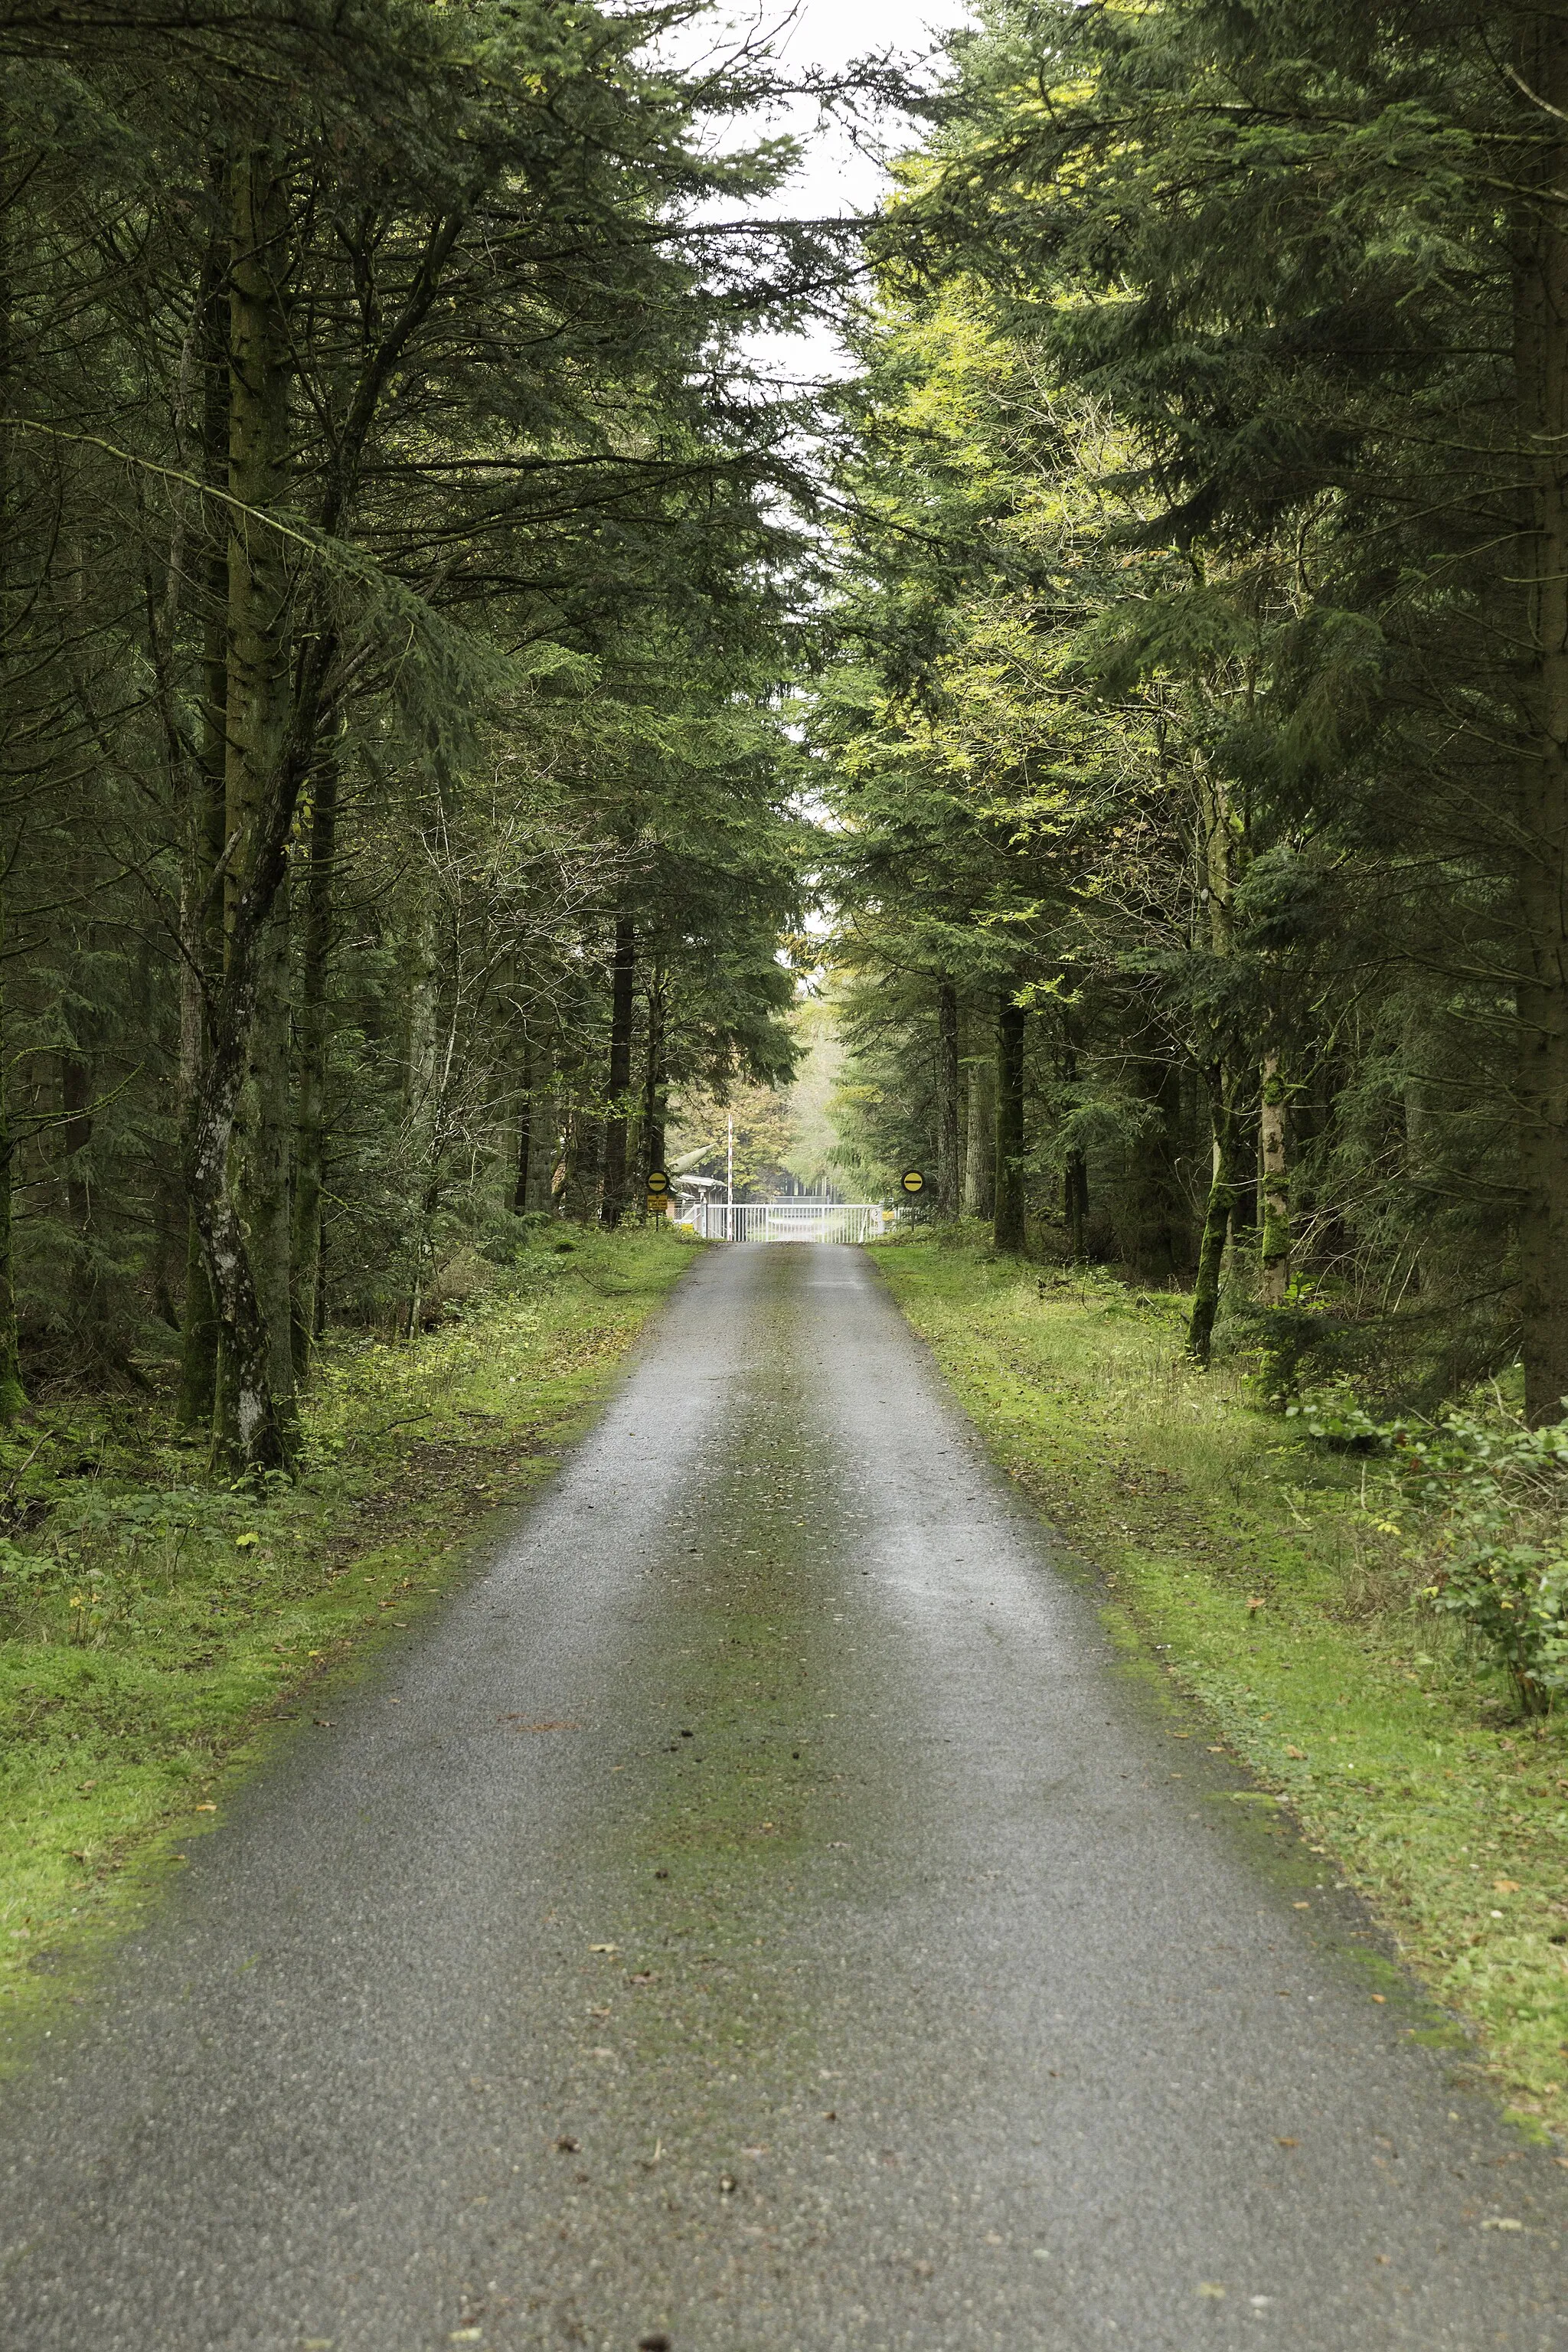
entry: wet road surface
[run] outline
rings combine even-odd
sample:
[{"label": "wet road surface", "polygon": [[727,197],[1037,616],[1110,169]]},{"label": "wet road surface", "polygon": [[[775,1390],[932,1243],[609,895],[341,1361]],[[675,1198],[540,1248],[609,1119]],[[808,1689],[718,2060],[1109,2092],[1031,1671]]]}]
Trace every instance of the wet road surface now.
[{"label": "wet road surface", "polygon": [[147,1928],[121,1951],[74,2043],[0,2092],[0,2340],[10,2352],[421,2352],[447,2345],[760,2352],[1293,2347],[1317,2352],[1568,2346],[1567,2176],[1463,2088],[1316,1861],[1115,1662],[1092,1604],[952,1406],[861,1252],[753,1245],[705,1255],[654,1329],[600,1426],[484,1575],[243,1788]]}]

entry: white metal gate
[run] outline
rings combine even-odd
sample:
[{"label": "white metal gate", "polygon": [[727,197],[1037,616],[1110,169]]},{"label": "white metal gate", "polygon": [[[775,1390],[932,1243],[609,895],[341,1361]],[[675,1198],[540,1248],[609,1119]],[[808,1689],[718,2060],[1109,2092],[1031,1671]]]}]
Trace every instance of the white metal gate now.
[{"label": "white metal gate", "polygon": [[875,1204],[790,1200],[767,1203],[730,1205],[706,1198],[691,1203],[692,1221],[705,1238],[742,1242],[828,1243],[856,1244],[880,1238],[885,1225],[891,1227],[894,1216]]}]

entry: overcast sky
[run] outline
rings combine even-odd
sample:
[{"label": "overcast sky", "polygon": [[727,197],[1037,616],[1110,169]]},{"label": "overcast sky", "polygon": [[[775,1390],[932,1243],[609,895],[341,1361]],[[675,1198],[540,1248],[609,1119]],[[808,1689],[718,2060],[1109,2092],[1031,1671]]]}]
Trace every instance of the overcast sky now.
[{"label": "overcast sky", "polygon": [[[793,23],[779,37],[780,53],[793,65],[840,69],[853,58],[892,47],[912,58],[929,53],[943,32],[971,20],[963,0],[801,0]],[[831,128],[814,140],[805,167],[791,187],[792,204],[803,211],[825,214],[853,212],[875,203],[884,182],[879,169],[845,135]],[[763,22],[784,23],[790,11],[782,4],[764,16]],[[800,128],[807,128],[811,114],[803,112]]]},{"label": "overcast sky", "polygon": [[[973,20],[964,0],[801,0],[792,12],[788,0],[729,0],[706,24],[702,45],[722,47],[722,26],[777,27],[775,50],[789,66],[838,70],[855,58],[893,47],[912,60],[929,53],[944,32]],[[850,215],[874,207],[887,182],[876,161],[833,123],[819,128],[816,108],[803,105],[793,121],[767,127],[794,130],[810,140],[803,168],[767,209],[808,217]],[[833,341],[825,333],[803,338],[772,339],[755,348],[791,376],[836,373],[843,359]],[[895,147],[902,134],[896,120],[886,127]]]}]

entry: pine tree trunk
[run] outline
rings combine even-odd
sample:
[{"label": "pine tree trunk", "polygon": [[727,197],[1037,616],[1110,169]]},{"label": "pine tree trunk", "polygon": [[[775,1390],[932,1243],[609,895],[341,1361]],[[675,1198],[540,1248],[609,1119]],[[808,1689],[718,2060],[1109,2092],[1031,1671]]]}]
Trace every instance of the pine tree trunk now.
[{"label": "pine tree trunk", "polygon": [[1063,1171],[1063,1192],[1064,1215],[1072,1259],[1075,1264],[1083,1264],[1087,1256],[1087,1227],[1089,1211],[1089,1200],[1087,1165],[1082,1150],[1075,1147],[1067,1153]]},{"label": "pine tree trunk", "polygon": [[1287,1145],[1285,1091],[1277,1055],[1267,1055],[1262,1066],[1260,1128],[1263,1218],[1260,1259],[1260,1298],[1265,1307],[1281,1307],[1287,1302],[1290,1277],[1291,1231]]},{"label": "pine tree trunk", "polygon": [[304,1378],[318,1333],[329,1042],[328,984],[332,940],[339,784],[338,746],[325,745],[312,780],[308,864],[304,886],[304,934],[300,981],[300,1059],[292,1224],[291,1346],[295,1378]]},{"label": "pine tree trunk", "polygon": [[[27,1406],[21,1373],[15,1288],[12,1223],[15,1141],[9,1113],[9,1095],[4,1044],[4,998],[0,995],[0,1426],[8,1426]],[[8,436],[0,434],[0,531],[5,530],[6,482],[3,452]],[[4,602],[0,597],[0,625],[3,625]],[[0,565],[4,559],[4,542],[0,540]]]},{"label": "pine tree trunk", "polygon": [[1220,1298],[1225,1247],[1230,1229],[1236,1186],[1237,1125],[1229,1082],[1217,1064],[1210,1073],[1212,1112],[1214,1126],[1214,1171],[1201,1239],[1193,1307],[1186,1338],[1187,1352],[1199,1366],[1206,1370],[1210,1360],[1213,1331]]},{"label": "pine tree trunk", "polygon": [[[255,1330],[233,1331],[218,1283],[222,1339],[215,1419],[220,1453],[250,1454],[241,1426],[257,1427],[258,1400],[240,1393],[259,1361],[267,1365],[267,1412],[279,1424],[262,1444],[289,1454],[293,1386],[289,1286],[288,931],[285,866],[257,924],[242,1078],[229,1151],[229,1178],[248,1280],[232,1292],[258,1319]],[[254,879],[262,809],[281,767],[290,713],[291,574],[281,535],[243,517],[231,527],[228,554],[228,655],[226,783],[226,924],[230,959],[240,897]],[[245,509],[269,515],[285,500],[289,425],[289,339],[279,279],[286,264],[289,220],[286,189],[269,155],[254,149],[235,157],[230,173],[231,206],[229,488]]]},{"label": "pine tree trunk", "polygon": [[574,1107],[570,1118],[566,1173],[563,1188],[565,1214],[574,1222],[591,1225],[598,1221],[601,1193],[605,1124],[602,1118],[582,1107]]},{"label": "pine tree trunk", "polygon": [[[13,1222],[16,1144],[9,1112],[8,1059],[5,1050],[4,998],[0,994],[0,1426],[8,1426],[27,1405],[20,1368],[15,1281]],[[15,619],[12,593],[16,568],[12,539],[16,496],[13,435],[0,431],[0,683],[14,658],[11,638]],[[12,287],[9,222],[0,213],[0,414],[14,415]],[[0,95],[0,173],[10,181],[11,142],[8,110]],[[7,698],[0,696],[0,731],[6,728]],[[4,905],[0,900],[0,934],[3,938]]]},{"label": "pine tree trunk", "polygon": [[300,695],[289,693],[292,582],[280,535],[252,518],[279,509],[286,493],[289,338],[278,278],[287,259],[287,194],[268,156],[253,150],[234,158],[227,188],[234,247],[230,281],[229,485],[249,515],[230,514],[226,756],[225,961],[190,1145],[189,1184],[221,1332],[213,1426],[217,1458],[245,1471],[287,1466],[292,1455],[292,1383],[289,1311],[286,1089],[287,972],[281,908],[293,813],[309,759],[321,685],[334,649],[330,630],[318,630],[302,657]]},{"label": "pine tree trunk", "polygon": [[642,1153],[641,1174],[645,1188],[649,1172],[665,1168],[666,1094],[664,1075],[666,988],[663,971],[653,972],[647,992],[647,1034],[642,1111]]},{"label": "pine tree trunk", "polygon": [[[1084,1264],[1087,1255],[1087,1226],[1089,1213],[1089,1189],[1087,1165],[1081,1148],[1069,1147],[1064,1158],[1062,1182],[1063,1215],[1073,1264]],[[1065,1087],[1071,1089],[1075,1104],[1079,1073],[1076,1045],[1073,1039],[1070,1017],[1064,1008],[1064,1028],[1066,1033],[1060,1056],[1059,1075]],[[1070,982],[1071,975],[1064,971],[1064,982]]]},{"label": "pine tree trunk", "polygon": [[[967,1087],[966,1142],[963,1186],[963,1208],[965,1215],[989,1220],[994,1213],[995,1091],[995,1051],[966,1055]],[[976,1020],[972,1011],[967,1018],[972,1045]]]},{"label": "pine tree trunk", "polygon": [[1167,1283],[1189,1258],[1177,1170],[1182,1146],[1184,1115],[1182,1073],[1156,1038],[1137,1041],[1130,1062],[1130,1076],[1150,1115],[1137,1141],[1134,1168],[1136,1208],[1131,1255],[1142,1278],[1152,1283]]},{"label": "pine tree trunk", "polygon": [[947,1223],[958,1219],[961,1202],[959,998],[952,982],[945,978],[940,983],[938,1000],[936,1123],[937,1168],[936,1205],[938,1220]]},{"label": "pine tree trunk", "polygon": [[90,1064],[73,1045],[60,1055],[59,1087],[67,1218],[71,1237],[69,1310],[73,1329],[96,1352],[101,1339],[100,1303],[98,1293],[94,1209],[89,1157],[93,1129],[93,1088]]},{"label": "pine tree trunk", "polygon": [[1519,11],[1519,70],[1531,100],[1522,105],[1524,135],[1536,142],[1534,160],[1515,174],[1541,191],[1526,204],[1515,235],[1515,361],[1521,455],[1529,489],[1521,572],[1530,583],[1528,719],[1531,737],[1521,774],[1519,820],[1521,975],[1516,996],[1520,1035],[1518,1118],[1521,1198],[1519,1241],[1526,1413],[1536,1425],[1558,1419],[1568,1393],[1568,16],[1544,9]]},{"label": "pine tree trunk", "polygon": [[[227,678],[228,532],[209,511],[202,618],[200,752],[187,814],[181,915],[181,1118],[186,1155],[207,1052],[208,1000],[223,964],[224,898],[214,881],[225,845]],[[210,1427],[215,1409],[219,1333],[216,1302],[194,1213],[189,1213],[177,1423],[185,1429]],[[203,480],[226,490],[228,479],[229,381],[227,305],[220,268],[214,267],[204,323]],[[212,239],[215,261],[228,249],[226,177],[220,170],[213,177],[218,223]]]},{"label": "pine tree trunk", "polygon": [[517,1132],[517,1158],[511,1205],[514,1215],[527,1214],[536,1177],[533,1164],[535,1155],[534,1130],[536,1119],[535,1085],[538,1057],[525,1018],[521,1046],[521,1097]]},{"label": "pine tree trunk", "polygon": [[604,1224],[612,1228],[618,1223],[626,1205],[627,1172],[629,1109],[635,1010],[636,935],[632,917],[623,909],[616,917],[612,979],[612,1004],[607,1088],[609,1109],[604,1134],[604,1184],[600,1214]]},{"label": "pine tree trunk", "polygon": [[1025,1011],[1004,991],[999,1009],[996,1076],[994,1247],[1000,1251],[1022,1254],[1026,1242],[1025,1186]]},{"label": "pine tree trunk", "polygon": [[556,1076],[552,1049],[535,1045],[533,1061],[532,1108],[530,1119],[530,1160],[525,1207],[530,1213],[549,1213],[554,1205],[554,1181],[559,1169],[563,1137],[561,1109],[555,1095]]}]

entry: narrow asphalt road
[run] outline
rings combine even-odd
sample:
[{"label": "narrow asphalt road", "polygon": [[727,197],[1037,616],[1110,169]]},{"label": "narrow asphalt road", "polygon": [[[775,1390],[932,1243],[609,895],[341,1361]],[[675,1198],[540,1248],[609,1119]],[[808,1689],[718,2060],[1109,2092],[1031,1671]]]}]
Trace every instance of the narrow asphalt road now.
[{"label": "narrow asphalt road", "polygon": [[1116,1661],[1091,1603],[949,1402],[861,1252],[752,1246],[705,1256],[664,1315],[596,1431],[485,1575],[247,1784],[58,2053],[0,2092],[0,2340],[9,2352],[426,2352],[449,2344],[742,2352],[1293,2347],[1310,2352],[1568,2347],[1567,2176],[1462,2087],[1313,1856]]}]

